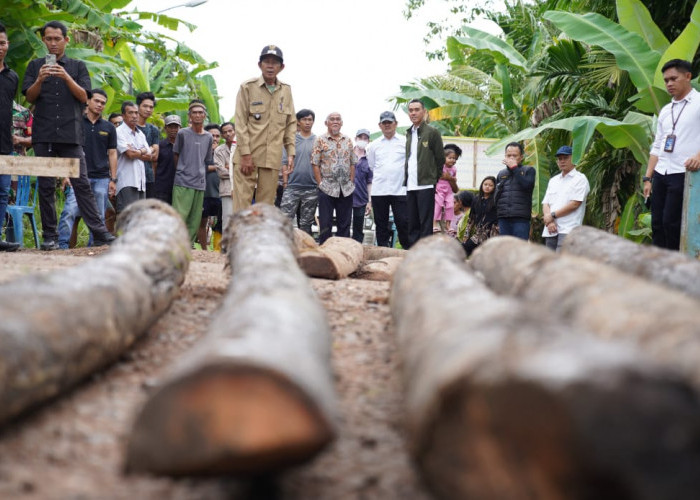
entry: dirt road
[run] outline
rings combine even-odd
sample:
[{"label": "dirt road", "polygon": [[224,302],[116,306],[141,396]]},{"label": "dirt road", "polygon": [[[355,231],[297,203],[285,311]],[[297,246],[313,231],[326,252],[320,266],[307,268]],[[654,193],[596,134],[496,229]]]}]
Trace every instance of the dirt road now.
[{"label": "dirt road", "polygon": [[[329,281],[313,280],[312,285],[327,310],[333,337],[333,360],[337,392],[340,396],[342,413],[339,439],[312,463],[277,480],[267,479],[252,485],[234,478],[178,479],[123,475],[122,470],[126,437],[137,409],[142,405],[159,374],[201,338],[228,285],[223,256],[195,250],[187,279],[179,296],[168,312],[135,346],[110,368],[86,381],[71,393],[33,412],[0,433],[0,499],[215,499],[252,498],[257,491],[261,497],[274,493],[281,498],[300,499],[423,499],[428,498],[409,461],[404,447],[398,353],[388,305],[389,284],[358,280]],[[80,249],[50,253],[25,250],[12,254],[0,253],[0,286],[12,286],[7,281],[30,272],[49,272],[53,269],[78,265],[101,250]]]}]

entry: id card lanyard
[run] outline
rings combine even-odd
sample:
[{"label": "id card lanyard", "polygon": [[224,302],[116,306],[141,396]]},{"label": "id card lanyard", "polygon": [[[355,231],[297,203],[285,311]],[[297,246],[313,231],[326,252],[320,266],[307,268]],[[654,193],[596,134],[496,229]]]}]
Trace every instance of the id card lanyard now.
[{"label": "id card lanyard", "polygon": [[674,108],[676,103],[672,103],[671,113],[672,123],[672,133],[666,137],[664,145],[664,151],[671,153],[674,151],[676,139],[675,130],[677,124],[688,102],[687,99],[684,99],[683,106],[680,110],[678,116],[674,118]]}]

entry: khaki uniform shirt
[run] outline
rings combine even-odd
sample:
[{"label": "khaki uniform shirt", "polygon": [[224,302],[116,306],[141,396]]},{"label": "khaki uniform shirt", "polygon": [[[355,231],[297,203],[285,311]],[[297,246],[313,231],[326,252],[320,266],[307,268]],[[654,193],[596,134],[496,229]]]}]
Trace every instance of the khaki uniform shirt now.
[{"label": "khaki uniform shirt", "polygon": [[270,93],[262,76],[243,82],[238,93],[236,102],[235,121],[237,146],[234,156],[234,163],[239,165],[241,161],[241,155],[252,154],[253,163],[256,168],[267,168],[277,170],[281,167],[282,149],[284,145],[289,156],[295,156],[296,119],[290,86],[277,80],[275,92]]}]

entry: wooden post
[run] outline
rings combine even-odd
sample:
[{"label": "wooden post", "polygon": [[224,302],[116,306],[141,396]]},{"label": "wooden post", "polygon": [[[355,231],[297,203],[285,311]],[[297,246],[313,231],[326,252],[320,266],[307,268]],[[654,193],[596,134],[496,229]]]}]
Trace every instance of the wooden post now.
[{"label": "wooden post", "polygon": [[79,177],[79,159],[73,158],[38,157],[28,156],[8,156],[0,155],[0,174],[23,175],[54,177]]},{"label": "wooden post", "polygon": [[682,218],[680,251],[688,255],[694,259],[700,258],[700,173],[696,172],[686,172],[684,190]]},{"label": "wooden post", "polygon": [[177,364],[138,414],[129,438],[126,470],[170,475],[265,474],[308,460],[324,448],[335,436],[333,421],[337,411],[330,360],[331,339],[325,312],[315,296],[308,279],[297,266],[294,239],[290,220],[276,208],[265,204],[257,204],[232,216],[222,243],[227,251],[232,272],[231,284],[221,307],[206,336],[187,357]]},{"label": "wooden post", "polygon": [[625,272],[678,290],[694,297],[700,300],[700,262],[680,252],[663,249],[649,245],[640,245],[615,235],[588,226],[581,226],[571,231],[564,241],[563,248],[564,253],[584,257],[605,263]]},{"label": "wooden post", "polygon": [[469,261],[475,270],[482,274],[486,283],[498,293],[511,295],[525,300],[534,311],[543,316],[557,317],[566,324],[588,330],[602,338],[625,340],[638,345],[647,355],[692,377],[696,385],[700,387],[700,310],[697,300],[685,294],[627,274],[595,261],[568,255],[557,255],[541,245],[530,244],[511,237],[498,237],[489,240],[480,246]]},{"label": "wooden post", "polygon": [[0,424],[24,411],[59,394],[94,372],[115,360],[167,310],[184,280],[189,260],[189,240],[186,229],[179,215],[167,204],[154,200],[132,204],[119,218],[118,230],[123,232],[107,253],[80,266],[47,274],[32,275],[4,284],[0,290]]},{"label": "wooden post", "polygon": [[655,365],[624,343],[604,342],[513,299],[495,295],[465,266],[463,248],[452,238],[431,236],[415,244],[394,276],[390,305],[401,350],[410,452],[437,498],[497,500],[507,499],[672,498],[694,499],[700,489],[700,456],[698,449],[700,406],[697,395],[684,380]]}]

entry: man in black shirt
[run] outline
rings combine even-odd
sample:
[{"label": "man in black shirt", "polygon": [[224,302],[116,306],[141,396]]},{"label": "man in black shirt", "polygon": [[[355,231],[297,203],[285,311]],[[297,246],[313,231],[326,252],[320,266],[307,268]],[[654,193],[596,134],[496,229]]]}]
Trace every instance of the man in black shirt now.
[{"label": "man in black shirt", "polygon": [[[87,167],[88,177],[101,220],[104,221],[110,194],[116,194],[117,170],[117,148],[116,128],[101,116],[107,102],[107,93],[101,89],[93,89],[89,94],[87,110],[83,119],[84,139],[84,150]],[[68,249],[72,228],[77,217],[81,217],[74,191],[67,186],[64,208],[60,216],[58,228],[59,235],[58,242],[61,249]],[[89,245],[94,244],[91,237]]]},{"label": "man in black shirt", "polygon": [[[11,155],[13,151],[13,145],[11,132],[12,126],[12,117],[13,101],[18,85],[18,75],[7,66],[4,60],[8,50],[9,44],[5,26],[0,22],[0,155]],[[16,251],[19,247],[19,243],[6,242],[1,240],[2,230],[5,220],[6,207],[8,203],[9,191],[11,179],[11,175],[0,175],[0,251]]]},{"label": "man in black shirt", "polygon": [[161,140],[159,144],[159,152],[156,164],[154,190],[154,197],[172,205],[172,195],[175,173],[175,167],[173,151],[173,146],[181,126],[181,118],[177,115],[170,115],[165,117],[164,121],[166,134],[166,139]]},{"label": "man in black shirt", "polygon": [[[48,65],[43,57],[29,62],[23,81],[22,90],[29,102],[35,103],[34,121],[32,142],[36,157],[80,158],[80,177],[70,178],[83,219],[93,234],[95,246],[110,244],[114,239],[100,218],[87,176],[87,170],[83,148],[83,133],[82,118],[83,106],[87,99],[87,90],[92,86],[85,63],[65,56],[65,47],[69,40],[66,26],[59,21],[50,21],[39,30],[50,56],[55,56],[56,62]],[[55,177],[38,177],[39,198],[44,240],[42,250],[58,250],[57,219],[55,205]]]}]

